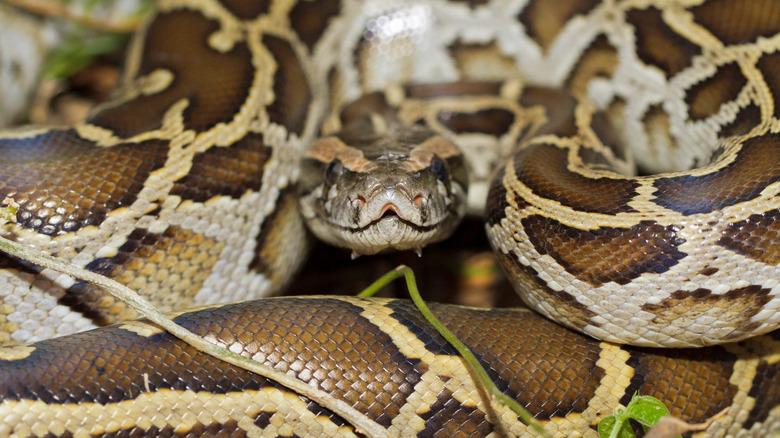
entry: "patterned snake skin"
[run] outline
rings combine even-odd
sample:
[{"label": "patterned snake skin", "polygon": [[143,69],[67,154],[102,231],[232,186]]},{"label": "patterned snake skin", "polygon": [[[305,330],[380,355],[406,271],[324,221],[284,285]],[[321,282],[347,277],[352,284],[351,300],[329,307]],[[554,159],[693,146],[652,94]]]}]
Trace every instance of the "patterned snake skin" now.
[{"label": "patterned snake skin", "polygon": [[[627,403],[635,392],[660,398],[674,415],[696,423],[730,407],[702,436],[766,436],[780,427],[780,337],[777,333],[780,284],[780,104],[780,5],[773,0],[654,0],[313,1],[163,0],[147,28],[133,41],[121,87],[84,124],[58,129],[31,128],[1,133],[0,194],[21,204],[16,223],[3,226],[3,235],[130,286],[165,311],[256,298],[281,290],[298,269],[307,247],[295,186],[304,150],[319,137],[338,134],[347,103],[376,91],[409,125],[424,124],[462,147],[468,169],[472,209],[484,208],[489,239],[506,273],[530,307],[587,337],[521,309],[487,310],[438,305],[433,310],[476,354],[500,389],[523,404],[553,436],[594,436],[597,422]],[[0,344],[0,402],[0,436],[133,436],[146,435],[353,436],[355,429],[330,411],[274,383],[206,357],[149,323],[134,321],[90,331],[83,330],[130,319],[135,313],[90,285],[6,256],[0,259]],[[195,332],[335,395],[395,436],[526,436],[532,431],[505,407],[489,402],[456,354],[405,301],[310,297],[259,300],[180,313],[175,320]],[[444,93],[436,84],[459,83]]]}]

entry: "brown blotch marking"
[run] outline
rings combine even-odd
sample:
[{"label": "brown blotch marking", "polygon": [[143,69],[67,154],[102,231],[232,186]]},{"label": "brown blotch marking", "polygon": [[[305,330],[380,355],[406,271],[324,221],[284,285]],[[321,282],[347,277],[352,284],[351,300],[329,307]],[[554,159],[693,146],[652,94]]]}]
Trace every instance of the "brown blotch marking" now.
[{"label": "brown blotch marking", "polygon": [[[780,96],[780,52],[776,52],[774,53],[762,56],[757,63],[757,67],[760,69],[767,84],[773,96]],[[775,100],[774,117],[780,117],[780,103],[779,105],[776,98]]]},{"label": "brown blotch marking", "polygon": [[727,137],[743,135],[747,134],[755,127],[761,123],[761,113],[760,108],[751,102],[748,106],[740,109],[734,121],[722,127],[720,133],[720,137],[727,138]]},{"label": "brown blotch marking", "polygon": [[714,75],[703,80],[688,89],[685,99],[689,109],[688,113],[691,120],[700,120],[708,117],[718,112],[721,105],[737,98],[741,90],[747,83],[747,79],[743,76],[739,66],[735,63],[731,63],[719,67]]},{"label": "brown blotch marking", "polygon": [[685,175],[671,178],[658,178],[653,184],[657,190],[653,194],[655,203],[685,215],[710,212],[756,198],[766,186],[780,180],[780,161],[777,157],[780,152],[780,134],[768,134],[747,139],[737,153],[737,158],[726,166],[713,173],[700,176]]},{"label": "brown blotch marking", "polygon": [[[362,96],[356,100],[348,104],[340,111],[339,116],[344,130],[356,129],[361,130],[374,131],[373,124],[371,120],[371,115],[378,115],[387,120],[396,120],[396,109],[389,104],[383,94],[378,92],[373,92]],[[355,136],[359,136],[358,132]]]},{"label": "brown blotch marking", "polygon": [[262,14],[266,14],[269,12],[270,4],[270,0],[255,0],[251,1],[231,0],[220,0],[221,4],[239,19],[250,20],[255,18]]},{"label": "brown blotch marking", "polygon": [[615,69],[619,63],[619,59],[617,49],[611,45],[605,35],[600,35],[595,38],[584,52],[579,58],[570,76],[566,81],[567,89],[576,90],[581,92],[585,92],[588,84],[592,79],[597,77],[606,78],[613,77]]},{"label": "brown blotch marking", "polygon": [[562,204],[581,211],[613,215],[622,212],[636,212],[627,203],[637,194],[635,190],[639,183],[630,180],[601,178],[592,179],[570,171],[567,167],[567,151],[551,145],[542,144],[523,149],[514,156],[515,173],[518,179],[536,194],[544,198],[558,200]]},{"label": "brown blotch marking", "polygon": [[567,226],[553,219],[536,215],[521,219],[525,231],[538,254],[548,254],[575,277],[596,287],[611,281],[624,285],[644,273],[663,273],[687,255],[676,248],[685,241],[677,236],[675,226],[661,226],[649,220],[628,228],[601,228],[594,230],[583,230]]},{"label": "brown blotch marking", "polygon": [[[351,56],[352,65],[359,66],[367,65],[371,61],[372,55],[371,49],[375,43],[370,40],[376,37],[368,27],[365,27],[361,38],[352,51]],[[361,74],[357,79],[358,84],[354,84],[359,87],[359,89],[364,90],[368,89],[365,82],[366,78]],[[332,91],[331,96],[332,98],[334,96]]]},{"label": "brown blotch marking", "polygon": [[[145,296],[163,311],[169,311],[194,305],[193,297],[211,273],[211,269],[217,261],[224,245],[204,235],[170,225],[163,233],[151,233],[144,229],[135,229],[128,237],[126,243],[120,246],[116,255],[109,258],[99,258],[87,264],[86,269],[111,278],[135,290],[143,290]],[[90,319],[99,326],[136,317],[135,312],[97,287],[78,280],[58,302]]]},{"label": "brown blotch marking", "polygon": [[585,15],[599,5],[598,0],[561,0],[556,2],[555,7],[550,7],[549,2],[540,0],[531,0],[518,16],[518,20],[524,25],[527,34],[537,42],[544,51],[548,49],[564,26],[576,15]]},{"label": "brown blotch marking", "polygon": [[754,41],[759,37],[771,37],[780,31],[780,4],[775,0],[744,0],[737,2],[726,0],[712,0],[701,5],[695,6],[689,9],[693,16],[695,21],[705,27],[716,37],[726,45],[749,43]]},{"label": "brown blotch marking", "polygon": [[294,29],[303,43],[311,50],[326,29],[330,19],[339,13],[341,6],[340,0],[326,0],[315,3],[311,2],[299,2],[294,6],[290,12],[289,17],[292,28]]},{"label": "brown blotch marking", "polygon": [[486,419],[484,413],[473,407],[465,406],[455,399],[451,391],[445,388],[437,396],[437,400],[431,405],[429,410],[419,415],[425,422],[425,429],[417,436],[422,437],[443,438],[461,436],[487,436],[492,432],[493,427]]},{"label": "brown blotch marking", "polygon": [[[216,436],[234,437],[237,438],[247,436],[246,431],[238,425],[237,420],[228,420],[224,422],[215,422],[206,424],[199,422],[193,424],[188,429],[183,430],[180,423],[172,424],[161,427],[153,425],[148,428],[143,429],[137,426],[134,426],[128,429],[120,429],[114,432],[104,432],[99,435],[103,438],[143,437],[162,436],[193,437]],[[67,434],[58,436],[62,437],[72,437]],[[54,436],[50,434],[46,437]]]},{"label": "brown blotch marking", "polygon": [[[431,309],[436,315],[464,344],[470,348],[500,390],[526,407],[537,420],[545,420],[585,410],[590,399],[594,396],[605,371],[595,364],[599,359],[600,349],[596,341],[564,328],[529,311],[514,309],[487,311],[432,304]],[[423,318],[412,304],[406,301],[393,301],[389,305],[394,311],[393,316],[426,343],[426,348],[436,354],[456,354],[452,348]],[[449,415],[462,411],[459,404],[440,400],[437,405]],[[467,410],[461,414],[465,418],[470,416]],[[443,423],[449,418],[439,417]]]},{"label": "brown blotch marking", "polygon": [[453,0],[453,3],[464,3],[468,5],[469,7],[473,9],[479,6],[481,6],[489,3],[489,0]]},{"label": "brown blotch marking", "polygon": [[428,99],[447,96],[476,96],[485,95],[496,96],[500,94],[501,83],[495,82],[462,81],[464,82],[446,83],[414,84],[405,86],[406,95],[410,98],[417,99]]},{"label": "brown blotch marking", "polygon": [[529,87],[523,91],[518,103],[525,108],[540,106],[545,109],[545,114],[548,120],[532,134],[536,136],[547,134],[554,134],[566,137],[577,135],[578,131],[575,123],[574,112],[578,102],[569,94],[555,89],[539,87]]},{"label": "brown blotch marking", "polygon": [[136,144],[124,144],[107,148],[96,148],[94,143],[80,138],[74,130],[54,130],[32,138],[0,140],[4,155],[3,161],[0,165],[0,197],[10,196],[20,205],[16,220],[21,226],[49,236],[55,236],[77,231],[88,225],[98,226],[105,220],[107,213],[121,207],[130,206],[136,199],[151,172],[163,166],[167,157],[168,141],[151,140]]},{"label": "brown blotch marking", "polygon": [[776,363],[770,364],[767,360],[761,359],[756,366],[756,373],[747,396],[755,398],[755,403],[744,423],[743,427],[748,430],[756,423],[762,423],[769,417],[770,411],[780,404],[780,364]]},{"label": "brown blotch marking", "polygon": [[[284,225],[294,224],[294,216],[298,215],[298,197],[293,188],[288,187],[280,192],[276,204],[276,208],[270,216],[266,217],[256,238],[255,255],[247,268],[252,272],[266,275],[273,283],[281,280],[278,276],[279,272],[285,270],[280,266],[276,266],[279,262],[284,263],[288,261],[286,257],[282,257],[286,242],[292,239],[288,233],[292,231]],[[301,229],[297,231],[303,234],[305,230]]]},{"label": "brown blotch marking", "polygon": [[661,11],[653,7],[643,10],[632,10],[626,13],[626,21],[635,28],[637,56],[646,63],[658,67],[670,78],[689,66],[693,57],[701,53],[701,48],[678,34],[664,22]]},{"label": "brown blotch marking", "polygon": [[262,184],[262,178],[264,167],[271,154],[271,148],[265,147],[262,134],[249,133],[230,146],[224,147],[215,146],[206,151],[195,155],[190,172],[185,176],[176,182],[171,190],[171,195],[179,196],[184,200],[191,200],[195,202],[204,202],[216,196],[227,196],[237,199],[250,190],[258,191]]},{"label": "brown blotch marking", "polygon": [[319,405],[312,401],[307,404],[307,410],[314,414],[317,417],[326,417],[334,424],[339,428],[346,427],[351,430],[353,429],[352,425],[341,417],[337,415],[327,408]]},{"label": "brown blotch marking", "polygon": [[763,213],[751,215],[745,220],[730,224],[727,229],[723,231],[722,235],[717,244],[754,260],[773,266],[780,264],[780,210],[776,209]]},{"label": "brown blotch marking", "polygon": [[762,311],[765,304],[771,301],[770,290],[757,285],[752,285],[746,287],[732,290],[724,294],[712,294],[710,290],[701,288],[693,291],[677,291],[672,293],[670,297],[657,304],[645,304],[641,306],[642,310],[656,315],[653,319],[653,323],[661,326],[670,325],[676,320],[687,315],[705,314],[716,317],[718,321],[746,330],[757,324],[750,322],[752,317]]},{"label": "brown blotch marking", "polygon": [[189,104],[184,112],[184,127],[199,132],[208,129],[219,123],[230,123],[245,101],[251,88],[254,74],[250,52],[245,43],[239,42],[228,52],[222,54],[208,45],[208,38],[219,29],[218,23],[190,10],[158,14],[151,24],[144,43],[143,58],[137,75],[144,76],[158,69],[167,70],[173,73],[174,79],[167,89],[149,96],[142,95],[115,108],[108,108],[90,118],[91,123],[111,130],[121,137],[128,137],[161,127],[164,114],[173,104],[182,99],[188,99]]},{"label": "brown blotch marking", "polygon": [[720,269],[712,267],[708,267],[703,269],[698,273],[705,276],[710,276],[715,274],[720,271],[718,270]]},{"label": "brown blotch marking", "polygon": [[277,64],[274,76],[274,102],[266,108],[270,120],[285,127],[289,130],[299,135],[302,133],[308,112],[308,108],[312,98],[306,75],[291,45],[286,41],[280,38],[264,34],[262,41],[271,53]]},{"label": "brown blotch marking", "polygon": [[264,429],[271,424],[271,419],[275,412],[269,412],[261,411],[255,416],[254,423],[258,428]]},{"label": "brown blotch marking", "polygon": [[612,164],[606,156],[599,152],[589,148],[581,148],[578,150],[578,154],[584,163],[589,163],[589,167],[593,169],[606,170],[613,170]]},{"label": "brown blotch marking", "polygon": [[[9,255],[3,254],[0,258],[0,269],[10,269],[19,271],[25,273],[36,275],[43,269],[37,266],[21,261],[20,259],[13,257]],[[2,342],[0,345],[4,345]]]},{"label": "brown blotch marking", "polygon": [[643,349],[624,347],[632,354],[626,364],[635,369],[629,385],[620,401],[625,407],[637,391],[641,396],[652,396],[662,401],[670,411],[671,415],[691,423],[703,422],[721,410],[731,405],[738,388],[729,382],[736,357],[721,347],[713,347],[694,349]]},{"label": "brown blotch marking", "polygon": [[[486,203],[485,218],[486,223],[490,226],[499,225],[502,219],[506,217],[505,209],[509,205],[506,199],[507,190],[503,183],[505,172],[505,167],[501,166],[496,172],[491,181]],[[520,198],[521,203],[518,206],[519,210],[528,205]]]},{"label": "brown blotch marking", "polygon": [[487,109],[471,113],[439,113],[437,118],[440,123],[456,133],[484,133],[495,136],[502,136],[508,132],[515,120],[514,114],[509,111],[501,109]]}]

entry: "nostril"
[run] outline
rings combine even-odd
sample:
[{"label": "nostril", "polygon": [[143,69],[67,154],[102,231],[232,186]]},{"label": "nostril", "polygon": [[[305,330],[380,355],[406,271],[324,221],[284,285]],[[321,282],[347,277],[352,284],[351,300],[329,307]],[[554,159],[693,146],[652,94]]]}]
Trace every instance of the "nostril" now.
[{"label": "nostril", "polygon": [[351,201],[353,208],[357,209],[361,209],[366,203],[366,199],[362,196],[358,195],[356,198]]}]

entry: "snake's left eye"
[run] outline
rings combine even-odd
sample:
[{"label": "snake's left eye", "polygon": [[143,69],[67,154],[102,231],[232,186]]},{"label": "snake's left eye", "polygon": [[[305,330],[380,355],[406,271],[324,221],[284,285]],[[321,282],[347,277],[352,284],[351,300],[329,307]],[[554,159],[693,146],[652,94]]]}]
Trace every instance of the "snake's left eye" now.
[{"label": "snake's left eye", "polygon": [[430,168],[433,175],[440,181],[445,182],[448,176],[448,173],[445,162],[437,155],[434,155],[431,161]]},{"label": "snake's left eye", "polygon": [[326,184],[333,186],[344,171],[343,165],[340,159],[334,158],[329,164],[325,172],[325,180]]}]

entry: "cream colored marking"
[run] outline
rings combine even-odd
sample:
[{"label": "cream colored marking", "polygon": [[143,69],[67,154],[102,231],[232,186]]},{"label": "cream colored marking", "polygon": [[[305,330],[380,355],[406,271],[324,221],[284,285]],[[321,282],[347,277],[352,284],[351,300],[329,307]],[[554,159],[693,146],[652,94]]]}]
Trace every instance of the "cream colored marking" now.
[{"label": "cream colored marking", "polygon": [[2,131],[1,139],[27,139],[36,137],[53,131],[51,128],[32,125],[14,129],[6,131]]},{"label": "cream colored marking", "polygon": [[[0,425],[0,436],[22,437],[32,435],[42,436],[49,432],[57,431],[57,435],[70,433],[77,437],[84,437],[106,433],[112,433],[137,427],[141,429],[172,427],[177,433],[186,433],[198,424],[220,424],[233,419],[249,436],[274,437],[289,429],[302,436],[356,436],[352,432],[338,426],[324,417],[315,415],[307,409],[307,403],[293,393],[271,388],[264,388],[258,391],[233,392],[225,394],[216,394],[209,392],[177,391],[163,389],[137,395],[134,399],[109,404],[85,403],[46,404],[40,401],[25,400],[15,401],[5,400],[0,403],[0,417],[4,420]],[[254,420],[261,412],[272,413],[271,424],[264,430],[254,424]]]},{"label": "cream colored marking", "polygon": [[[780,351],[780,343],[767,337],[761,337],[757,339],[751,339],[738,343],[724,345],[726,351],[737,356],[738,360],[734,364],[732,374],[729,379],[729,383],[737,387],[737,391],[732,400],[731,407],[724,417],[712,424],[707,432],[712,436],[720,436],[726,433],[736,437],[740,432],[746,416],[754,407],[756,402],[755,398],[748,396],[753,384],[759,361],[764,359],[763,355],[769,354],[776,361]],[[766,426],[772,426],[771,421],[777,422],[779,418],[769,415],[769,424],[765,424],[759,430],[770,431]],[[766,436],[763,433],[749,436]],[[773,411],[778,412],[777,406]]]},{"label": "cream colored marking", "polygon": [[151,392],[149,381],[149,377],[148,373],[143,373],[143,379],[144,387],[146,392]]},{"label": "cream colored marking", "polygon": [[377,135],[386,135],[389,130],[388,125],[384,117],[372,111],[369,116],[373,129]]},{"label": "cream colored marking", "polygon": [[166,332],[163,329],[155,325],[135,320],[121,324],[118,328],[131,332],[143,337],[147,337]]},{"label": "cream colored marking", "polygon": [[30,345],[19,345],[17,346],[8,346],[0,347],[0,360],[10,361],[19,360],[27,358],[30,354],[36,350],[36,348]]}]

